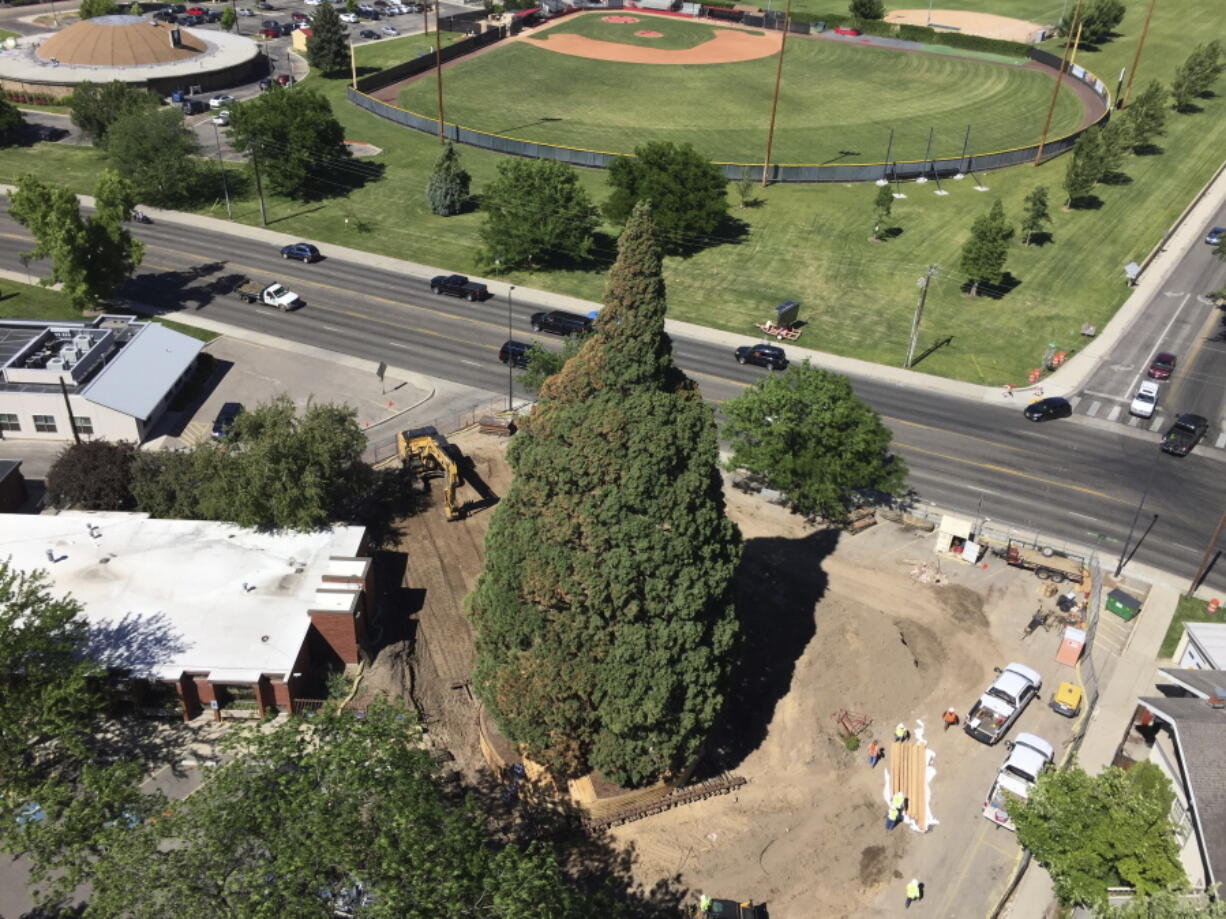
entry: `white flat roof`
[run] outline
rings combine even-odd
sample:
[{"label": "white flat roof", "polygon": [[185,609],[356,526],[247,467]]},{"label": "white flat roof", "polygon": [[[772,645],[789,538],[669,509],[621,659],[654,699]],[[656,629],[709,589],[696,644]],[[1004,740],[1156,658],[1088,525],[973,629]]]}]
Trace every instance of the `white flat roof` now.
[{"label": "white flat roof", "polygon": [[1226,623],[1200,622],[1184,622],[1185,628],[1195,642],[1205,654],[1210,667],[1226,669]]},{"label": "white flat roof", "polygon": [[340,526],[328,531],[304,533],[266,533],[218,522],[152,519],[142,514],[67,511],[54,515],[0,514],[0,555],[21,571],[46,570],[53,595],[70,594],[81,603],[92,628],[91,650],[100,661],[141,674],[175,680],[185,671],[210,674],[214,682],[251,682],[262,673],[289,675],[310,625],[309,614],[331,556],[357,556],[364,534],[363,527]]}]

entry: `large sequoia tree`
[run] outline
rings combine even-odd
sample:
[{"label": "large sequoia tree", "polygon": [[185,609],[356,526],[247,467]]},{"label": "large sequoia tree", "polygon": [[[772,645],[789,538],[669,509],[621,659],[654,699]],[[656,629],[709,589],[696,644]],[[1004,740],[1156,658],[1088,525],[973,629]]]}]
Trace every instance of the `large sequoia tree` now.
[{"label": "large sequoia tree", "polygon": [[469,604],[477,631],[475,687],[503,731],[559,775],[574,776],[593,768],[621,784],[641,784],[691,761],[719,712],[738,633],[730,587],[741,546],[739,531],[726,516],[718,471],[715,423],[696,386],[673,363],[671,342],[663,327],[666,307],[660,244],[647,205],[638,205],[623,232],[595,331],[560,372],[543,383],[538,404],[507,450],[514,476],[509,492],[496,509],[486,540],[486,564]]}]

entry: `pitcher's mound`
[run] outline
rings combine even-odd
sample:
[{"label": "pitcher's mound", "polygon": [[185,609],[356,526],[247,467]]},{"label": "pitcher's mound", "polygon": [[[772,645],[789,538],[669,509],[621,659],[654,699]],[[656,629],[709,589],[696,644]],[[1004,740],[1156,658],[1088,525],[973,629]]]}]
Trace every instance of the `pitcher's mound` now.
[{"label": "pitcher's mound", "polygon": [[887,22],[925,26],[940,30],[959,31],[967,34],[1028,44],[1040,40],[1040,35],[1046,33],[1051,27],[1028,21],[993,14],[956,10],[926,9],[893,10],[884,17]]}]

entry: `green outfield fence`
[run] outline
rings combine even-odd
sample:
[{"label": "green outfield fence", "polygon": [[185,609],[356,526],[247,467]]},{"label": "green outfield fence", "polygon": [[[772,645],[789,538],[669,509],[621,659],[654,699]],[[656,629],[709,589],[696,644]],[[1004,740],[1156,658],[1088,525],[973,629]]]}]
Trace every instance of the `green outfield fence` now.
[{"label": "green outfield fence", "polygon": [[[771,163],[765,170],[765,178],[770,182],[797,183],[896,181],[949,178],[1034,162],[1039,151],[1038,143],[1022,147],[946,158],[853,164],[807,164]],[[379,91],[434,69],[436,55],[431,52],[382,71],[365,76],[347,89],[348,102],[395,123],[436,137],[439,133],[438,118],[410,111],[373,97]],[[606,169],[612,161],[628,154],[553,145],[483,131],[444,121],[443,135],[452,141],[508,155],[560,161],[575,166]],[[1087,127],[1105,123],[1111,114],[1110,90],[1092,73],[1077,65],[1068,68],[1067,77],[1086,85],[1102,103],[1102,110],[1089,126],[1047,141],[1042,147],[1042,161],[1068,151]],[[503,27],[475,34],[442,48],[441,60],[444,64],[494,44],[510,34]],[[756,179],[764,170],[763,162],[717,163],[728,180],[738,180],[748,168]],[[1061,58],[1040,49],[1028,48],[1027,58],[1056,71],[1060,67]],[[875,39],[899,50],[924,50],[923,44],[892,39]],[[451,27],[456,31],[466,31],[474,24],[457,19]],[[808,23],[790,23],[790,31],[809,30]],[[771,19],[765,27],[782,26],[782,20]]]}]

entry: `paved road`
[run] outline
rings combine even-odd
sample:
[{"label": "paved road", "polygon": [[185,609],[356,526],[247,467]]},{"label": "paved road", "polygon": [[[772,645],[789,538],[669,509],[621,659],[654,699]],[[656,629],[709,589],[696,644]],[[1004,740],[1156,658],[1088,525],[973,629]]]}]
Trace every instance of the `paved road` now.
[{"label": "paved road", "polygon": [[[870,379],[853,380],[858,393],[880,411],[895,434],[895,449],[908,461],[917,498],[1010,526],[1041,531],[1049,541],[1100,544],[1105,557],[1119,552],[1143,492],[1150,486],[1138,529],[1142,534],[1158,514],[1135,557],[1140,561],[1191,577],[1226,505],[1226,483],[1222,475],[1226,451],[1214,448],[1222,415],[1221,352],[1196,338],[1213,311],[1183,293],[1218,286],[1226,269],[1205,263],[1206,248],[1199,244],[1184,259],[1131,338],[1126,337],[1118,365],[1141,363],[1151,347],[1168,342],[1147,325],[1177,317],[1167,331],[1173,351],[1185,345],[1185,360],[1166,400],[1206,414],[1214,423],[1209,444],[1182,461],[1158,453],[1156,433],[1088,414],[1089,392],[1081,397],[1074,419],[1037,425],[1022,420],[1020,400],[994,405],[924,393]],[[204,229],[162,223],[135,229],[147,245],[146,260],[127,295],[145,302],[198,312],[215,320],[397,366],[495,392],[506,391],[507,373],[496,357],[499,344],[508,337],[508,309],[504,296],[478,305],[431,295],[426,281],[336,257],[311,266],[280,260],[275,249]],[[717,402],[732,397],[766,371],[734,364],[725,346],[681,337],[675,343],[679,363],[700,382],[707,397]],[[306,309],[287,315],[244,306],[228,292],[245,277],[279,278],[291,284],[309,303]],[[0,223],[0,265],[21,271],[18,253],[31,245],[24,229],[6,220]],[[517,295],[511,305],[510,335],[530,340],[529,316],[540,307]],[[1129,392],[1130,376],[1106,363],[1087,391]],[[1226,588],[1226,567],[1211,572],[1210,583]],[[1101,382],[1102,373],[1117,373],[1118,379]]]}]

